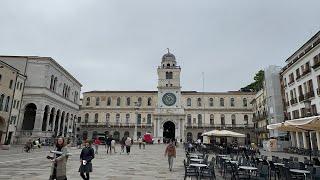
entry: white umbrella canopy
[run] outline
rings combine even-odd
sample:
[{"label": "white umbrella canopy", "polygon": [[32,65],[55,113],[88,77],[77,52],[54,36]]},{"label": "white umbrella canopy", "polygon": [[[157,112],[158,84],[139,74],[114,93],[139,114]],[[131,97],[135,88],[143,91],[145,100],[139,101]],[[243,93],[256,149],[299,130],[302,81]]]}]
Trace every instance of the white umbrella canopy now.
[{"label": "white umbrella canopy", "polygon": [[312,116],[314,117],[310,117],[293,120],[289,120],[281,123],[273,124],[267,126],[267,129],[274,130],[276,129],[282,131],[291,131],[295,132],[314,131],[319,131],[320,129],[320,116]]},{"label": "white umbrella canopy", "polygon": [[209,131],[202,134],[202,136],[209,136],[224,137],[234,137],[243,138],[246,136],[243,134],[231,131],[225,130],[211,130],[213,131]]}]

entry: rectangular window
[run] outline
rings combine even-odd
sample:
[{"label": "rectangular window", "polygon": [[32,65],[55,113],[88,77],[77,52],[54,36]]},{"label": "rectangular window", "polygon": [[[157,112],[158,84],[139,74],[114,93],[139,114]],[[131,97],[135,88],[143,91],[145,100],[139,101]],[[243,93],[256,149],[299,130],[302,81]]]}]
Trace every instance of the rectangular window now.
[{"label": "rectangular window", "polygon": [[11,90],[13,85],[13,80],[10,80],[9,87]]}]

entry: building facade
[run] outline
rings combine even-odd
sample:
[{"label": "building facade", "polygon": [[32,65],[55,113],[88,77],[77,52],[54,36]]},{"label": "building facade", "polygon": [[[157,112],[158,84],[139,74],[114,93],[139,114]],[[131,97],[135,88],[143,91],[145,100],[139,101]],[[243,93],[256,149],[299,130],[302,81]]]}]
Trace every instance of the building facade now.
[{"label": "building facade", "polygon": [[[286,60],[287,65],[283,67],[281,73],[280,73],[282,80],[283,91],[286,110],[286,120],[304,118],[307,114],[305,102],[311,100],[311,114],[309,116],[316,116],[320,110],[320,44],[320,32],[318,32],[292,55]],[[305,132],[291,132],[290,134],[292,146],[300,148],[309,148],[307,138],[311,137],[311,143],[312,149],[316,150],[320,148],[320,136],[319,132],[312,132],[309,134]]]},{"label": "building facade", "polygon": [[[0,56],[1,60],[14,67],[20,71],[20,73],[27,77],[24,88],[20,111],[18,109],[14,111],[19,115],[15,117],[16,130],[11,139],[13,142],[24,143],[29,138],[50,138],[54,136],[61,135],[67,137],[73,136],[74,130],[74,121],[77,119],[79,111],[79,97],[82,84],[76,79],[53,59],[49,57],[27,56]],[[14,128],[10,128],[11,131]]]},{"label": "building facade", "polygon": [[233,92],[209,92],[181,91],[180,78],[181,67],[178,66],[174,55],[169,52],[162,57],[161,65],[157,67],[158,79],[157,91],[97,91],[85,92],[83,95],[83,102],[81,108],[81,119],[78,120],[81,125],[76,131],[79,137],[92,139],[98,135],[113,135],[115,139],[119,139],[125,136],[130,136],[135,139],[147,132],[151,132],[155,140],[167,138],[184,139],[194,139],[201,138],[201,133],[214,129],[228,129],[247,134],[248,143],[253,135],[253,125],[252,120],[253,114],[252,107],[250,103],[254,97],[253,93],[235,91]]},{"label": "building facade", "polygon": [[14,131],[14,127],[16,124],[16,117],[18,116],[18,112],[20,108],[23,90],[26,77],[24,75],[20,74],[19,70],[0,60],[0,144],[5,143],[6,139],[9,140],[6,142],[11,142],[11,136]]}]

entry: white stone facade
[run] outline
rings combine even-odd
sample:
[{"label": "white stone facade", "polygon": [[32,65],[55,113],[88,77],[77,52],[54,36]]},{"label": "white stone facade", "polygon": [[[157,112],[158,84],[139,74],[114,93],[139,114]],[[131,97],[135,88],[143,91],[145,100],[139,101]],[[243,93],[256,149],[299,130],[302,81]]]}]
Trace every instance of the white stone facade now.
[{"label": "white stone facade", "polygon": [[[284,90],[284,95],[286,110],[286,119],[297,119],[302,118],[308,116],[313,116],[317,115],[320,111],[320,52],[320,32],[315,35],[300,48],[291,56],[286,60],[287,65],[283,68],[281,73],[283,86]],[[307,137],[306,133],[302,132],[291,132],[291,138],[292,146],[300,148],[309,148],[306,138]],[[311,145],[313,149],[319,149],[320,145],[319,132],[312,132],[311,135]],[[305,106],[305,101],[311,100],[311,105],[310,112]],[[311,114],[308,115],[309,111]]]},{"label": "white stone facade", "polygon": [[[180,75],[181,69],[177,64],[173,55],[169,53],[162,58],[161,65],[157,68],[158,76],[158,91],[97,91],[85,92],[83,95],[83,103],[81,107],[81,125],[77,132],[79,137],[92,138],[97,135],[102,137],[105,133],[114,135],[116,139],[128,135],[135,138],[147,132],[151,132],[156,140],[162,140],[167,137],[184,140],[188,138],[195,140],[204,132],[210,130],[227,128],[253,136],[253,125],[252,120],[253,114],[252,107],[250,103],[254,97],[254,93],[234,91],[230,92],[209,92],[181,91],[180,80]],[[139,106],[134,102],[138,102]],[[171,126],[174,130],[170,129]]]},{"label": "white stone facade", "polygon": [[27,77],[24,90],[19,116],[17,119],[17,132],[14,137],[14,141],[18,143],[23,143],[28,138],[50,138],[57,135],[68,136],[73,136],[75,126],[74,121],[78,118],[80,98],[79,97],[82,85],[69,73],[53,59],[49,57],[25,56],[0,56],[1,59],[12,66],[16,68]]}]

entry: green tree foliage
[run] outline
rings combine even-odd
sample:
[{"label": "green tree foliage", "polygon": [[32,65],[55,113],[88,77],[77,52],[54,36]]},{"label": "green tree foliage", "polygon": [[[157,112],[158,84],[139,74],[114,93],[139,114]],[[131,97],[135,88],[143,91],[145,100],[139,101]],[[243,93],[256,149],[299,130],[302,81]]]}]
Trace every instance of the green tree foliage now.
[{"label": "green tree foliage", "polygon": [[263,88],[264,76],[264,72],[263,70],[259,70],[255,75],[254,78],[254,82],[250,84],[245,87],[241,88],[241,91],[250,92],[256,92],[262,89]]}]

